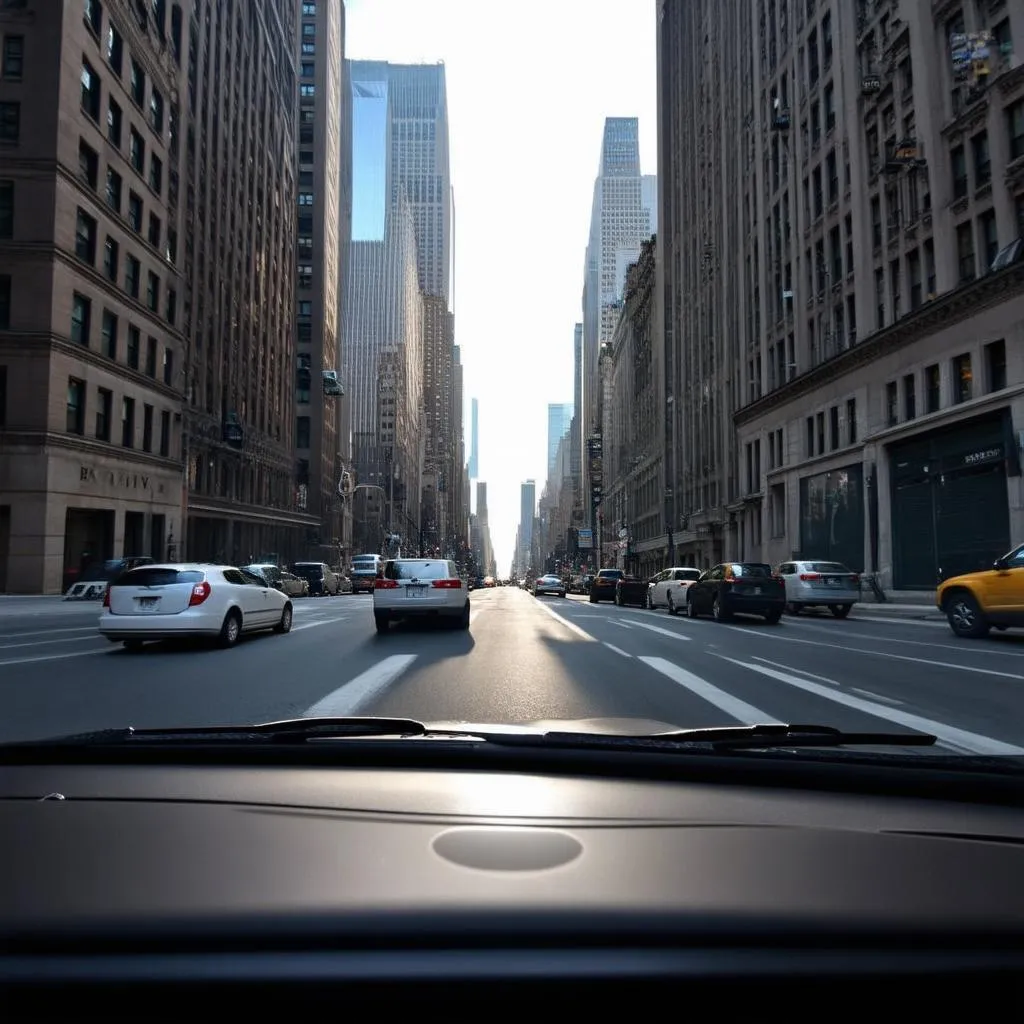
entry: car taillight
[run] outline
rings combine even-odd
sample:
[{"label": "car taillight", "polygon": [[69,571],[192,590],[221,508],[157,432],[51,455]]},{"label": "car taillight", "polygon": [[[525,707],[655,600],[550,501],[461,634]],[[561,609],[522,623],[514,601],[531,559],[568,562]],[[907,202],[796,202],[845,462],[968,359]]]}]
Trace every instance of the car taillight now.
[{"label": "car taillight", "polygon": [[461,579],[441,579],[432,581],[432,588],[461,589],[462,585]]},{"label": "car taillight", "polygon": [[374,580],[374,589],[397,589],[398,585],[397,581],[380,578]]},{"label": "car taillight", "polygon": [[110,607],[110,586],[108,585],[105,590],[104,593],[102,605],[105,609]]},{"label": "car taillight", "polygon": [[799,577],[801,581],[810,581],[822,579],[820,573],[801,573]]},{"label": "car taillight", "polygon": [[208,582],[204,581],[193,586],[189,601],[189,606],[192,607],[200,605],[209,597],[212,588]]},{"label": "car taillight", "polygon": [[784,582],[784,577],[779,574],[773,574],[771,578],[775,581],[780,582]]},{"label": "car taillight", "polygon": [[855,585],[859,586],[861,583],[861,579],[859,574],[852,574],[851,578],[851,582]]}]

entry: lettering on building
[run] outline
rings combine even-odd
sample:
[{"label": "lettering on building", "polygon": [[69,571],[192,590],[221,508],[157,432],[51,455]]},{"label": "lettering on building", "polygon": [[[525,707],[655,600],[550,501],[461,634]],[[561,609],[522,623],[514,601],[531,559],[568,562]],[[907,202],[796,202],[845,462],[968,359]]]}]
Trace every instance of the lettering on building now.
[{"label": "lettering on building", "polygon": [[164,493],[164,484],[158,481],[153,489],[154,480],[149,474],[123,470],[101,469],[92,466],[80,465],[80,482],[95,485],[101,485],[124,492],[148,491],[155,489],[156,493]]}]

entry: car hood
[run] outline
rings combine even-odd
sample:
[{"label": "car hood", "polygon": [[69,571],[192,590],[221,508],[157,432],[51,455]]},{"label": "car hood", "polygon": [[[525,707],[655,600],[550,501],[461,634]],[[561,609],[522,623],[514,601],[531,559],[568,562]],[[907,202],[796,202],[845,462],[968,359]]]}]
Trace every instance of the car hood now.
[{"label": "car hood", "polygon": [[679,730],[679,725],[658,720],[629,717],[599,717],[586,719],[548,719],[514,724],[489,722],[471,722],[454,720],[444,721],[432,721],[427,724],[429,729],[439,731],[455,730],[468,732],[532,734],[537,735],[553,732],[591,733],[602,735],[631,736],[648,735]]}]

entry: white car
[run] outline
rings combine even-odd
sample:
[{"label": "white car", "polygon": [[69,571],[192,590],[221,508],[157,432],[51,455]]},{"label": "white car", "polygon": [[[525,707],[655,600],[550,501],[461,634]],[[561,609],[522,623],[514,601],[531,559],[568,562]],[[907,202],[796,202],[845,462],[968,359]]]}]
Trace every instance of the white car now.
[{"label": "white car", "polygon": [[653,609],[664,606],[668,608],[670,614],[676,614],[687,607],[686,591],[692,583],[697,581],[701,575],[701,570],[694,567],[672,567],[659,573],[651,579],[648,590],[647,607]]},{"label": "white car", "polygon": [[99,624],[99,633],[113,642],[123,642],[128,649],[138,649],[147,641],[198,636],[216,637],[222,647],[232,647],[244,632],[272,629],[280,633],[290,632],[294,610],[288,596],[270,586],[261,576],[235,567],[198,563],[173,564],[150,564],[127,571],[113,580],[106,589]]},{"label": "white car", "polygon": [[561,578],[556,575],[549,574],[536,579],[533,589],[534,596],[539,597],[543,595],[554,595],[562,598],[566,598],[566,590],[565,585]]},{"label": "white car", "polygon": [[444,618],[457,628],[468,629],[470,620],[470,603],[467,582],[460,578],[456,563],[442,559],[409,559],[387,559],[374,583],[373,598],[374,621],[378,632],[387,632],[392,621],[415,618]]}]

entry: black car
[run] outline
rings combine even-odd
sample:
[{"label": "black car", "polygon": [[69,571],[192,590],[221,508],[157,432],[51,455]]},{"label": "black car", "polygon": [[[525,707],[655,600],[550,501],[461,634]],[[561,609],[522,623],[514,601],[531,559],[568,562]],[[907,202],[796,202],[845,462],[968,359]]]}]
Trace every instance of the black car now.
[{"label": "black car", "polygon": [[687,611],[690,617],[710,614],[720,621],[725,621],[735,613],[749,613],[763,616],[768,624],[778,624],[786,604],[785,584],[781,576],[775,575],[769,564],[748,562],[721,563],[701,575],[686,591]]},{"label": "black car", "polygon": [[616,582],[615,601],[618,606],[634,605],[645,608],[647,604],[648,586],[647,580],[633,575],[624,575]]},{"label": "black car", "polygon": [[615,600],[618,581],[625,575],[622,569],[602,569],[592,578],[589,591],[589,603],[597,603],[604,599]]}]

